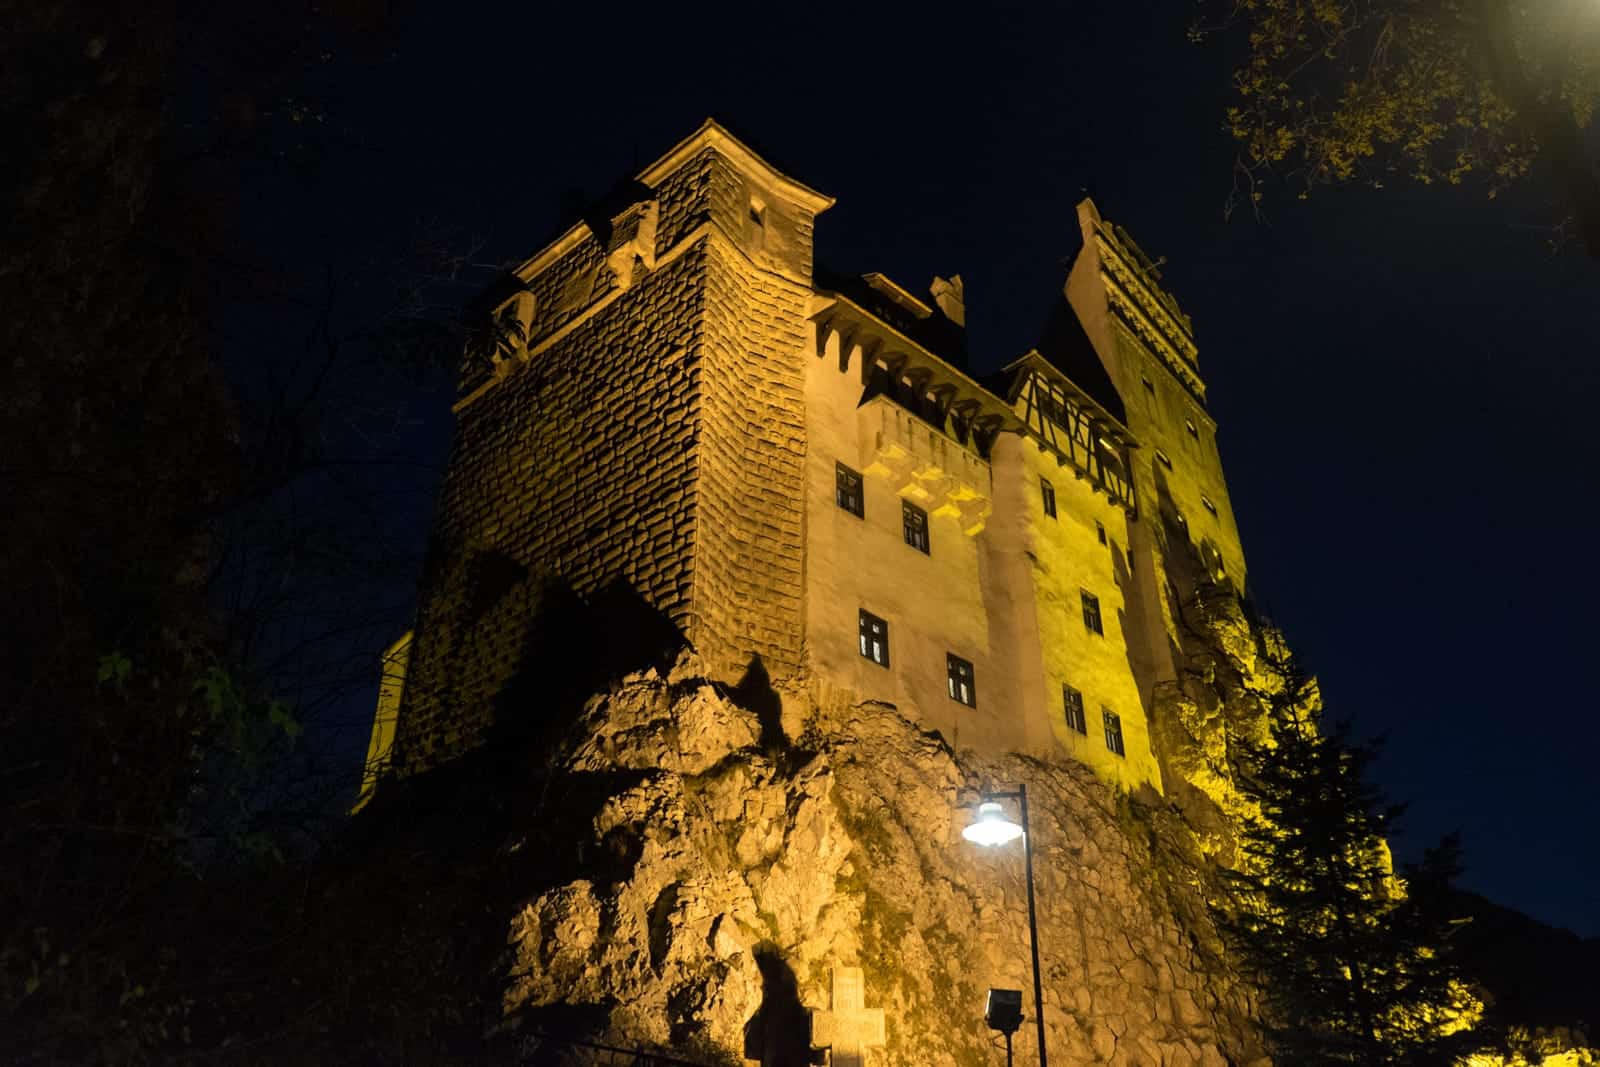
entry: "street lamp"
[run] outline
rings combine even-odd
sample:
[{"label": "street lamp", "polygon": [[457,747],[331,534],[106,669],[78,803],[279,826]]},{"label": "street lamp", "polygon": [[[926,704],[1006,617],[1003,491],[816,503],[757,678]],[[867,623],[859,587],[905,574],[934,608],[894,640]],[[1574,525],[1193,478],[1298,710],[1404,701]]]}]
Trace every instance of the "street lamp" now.
[{"label": "street lamp", "polygon": [[[1025,785],[1019,783],[1015,791],[990,792],[982,794],[975,821],[962,830],[963,838],[982,846],[995,846],[1008,843],[1021,836],[1024,846],[1028,910],[1038,1043],[1039,1067],[1048,1067],[1042,1004],[1042,994],[1032,860],[1031,837],[1028,831],[1028,811]],[[1021,824],[1014,823],[1007,817],[1000,802],[1006,800],[1016,800],[1020,806]]]}]

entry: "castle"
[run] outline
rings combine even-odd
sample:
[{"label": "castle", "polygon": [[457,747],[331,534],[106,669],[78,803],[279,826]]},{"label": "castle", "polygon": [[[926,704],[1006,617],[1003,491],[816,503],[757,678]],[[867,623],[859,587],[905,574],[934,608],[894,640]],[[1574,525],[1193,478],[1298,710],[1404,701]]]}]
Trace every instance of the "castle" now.
[{"label": "castle", "polygon": [[[959,747],[1078,760],[1121,788],[1164,787],[1150,722],[1156,688],[1176,676],[1177,600],[1198,582],[1244,587],[1245,568],[1189,322],[1136,245],[1086,200],[1077,207],[1083,242],[1038,344],[981,380],[967,370],[962,280],[938,278],[922,296],[879,274],[836,278],[813,263],[814,220],[834,202],[777,169],[710,120],[525,263],[492,309],[515,343],[465,360],[455,412],[458,422],[415,630],[388,652],[363,799],[382,773],[415,773],[482,745],[511,713],[508,692],[533,716],[553,657],[538,650],[572,647],[559,607],[611,603],[619,593],[693,645],[708,676],[734,686],[757,672],[780,694],[804,691],[815,706],[888,702]],[[577,640],[604,645],[611,637],[602,626]]]}]

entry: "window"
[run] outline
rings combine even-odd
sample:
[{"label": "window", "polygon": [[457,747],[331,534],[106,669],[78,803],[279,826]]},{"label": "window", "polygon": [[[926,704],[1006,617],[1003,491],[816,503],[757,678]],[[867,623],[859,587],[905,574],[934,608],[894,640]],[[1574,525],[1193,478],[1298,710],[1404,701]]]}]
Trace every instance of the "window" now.
[{"label": "window", "polygon": [[928,517],[924,510],[908,501],[902,500],[903,522],[903,534],[905,543],[926,554],[930,553],[929,542]]},{"label": "window", "polygon": [[1185,420],[1187,430],[1190,435],[1198,441],[1199,436],[1197,428],[1194,422],[1190,419]]},{"label": "window", "polygon": [[1215,518],[1219,515],[1216,507],[1212,501],[1206,495],[1202,494],[1200,498],[1202,504],[1208,512],[1210,512]]},{"label": "window", "polygon": [[766,208],[764,203],[759,197],[752,197],[749,207],[749,219],[757,226],[764,226]]},{"label": "window", "polygon": [[1052,518],[1057,516],[1055,491],[1049,480],[1040,477],[1043,510],[1045,515]]},{"label": "window", "polygon": [[1066,725],[1071,729],[1083,735],[1087,733],[1083,699],[1081,692],[1069,685],[1063,685],[1063,695],[1065,718]]},{"label": "window", "polygon": [[1118,756],[1125,756],[1125,752],[1123,734],[1119,716],[1108,709],[1102,708],[1103,725],[1106,747]]},{"label": "window", "polygon": [[1103,545],[1108,545],[1108,538],[1106,530],[1103,524],[1096,520],[1096,530],[1099,543]]},{"label": "window", "polygon": [[888,625],[886,621],[862,609],[859,613],[858,628],[860,655],[883,667],[889,667]]},{"label": "window", "polygon": [[1157,459],[1163,466],[1169,470],[1173,469],[1173,463],[1164,451],[1157,449],[1155,453]]},{"label": "window", "polygon": [[839,507],[859,517],[864,517],[864,500],[862,478],[860,474],[840,463],[836,463],[836,501]]},{"label": "window", "polygon": [[1086,629],[1096,634],[1103,634],[1103,628],[1101,612],[1098,597],[1086,591],[1080,591],[1081,595],[1083,619]]},{"label": "window", "polygon": [[947,678],[949,697],[971,707],[976,707],[976,696],[972,663],[947,652]]},{"label": "window", "polygon": [[1154,397],[1156,391],[1154,385],[1147,376],[1141,374],[1141,379],[1143,387],[1150,396]]}]

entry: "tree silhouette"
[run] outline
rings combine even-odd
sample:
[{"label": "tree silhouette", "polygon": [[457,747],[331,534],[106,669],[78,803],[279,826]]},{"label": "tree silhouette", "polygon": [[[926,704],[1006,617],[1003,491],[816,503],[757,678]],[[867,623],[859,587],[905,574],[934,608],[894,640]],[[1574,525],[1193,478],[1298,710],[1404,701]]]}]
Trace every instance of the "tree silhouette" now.
[{"label": "tree silhouette", "polygon": [[1477,1006],[1461,981],[1450,950],[1449,921],[1431,907],[1456,871],[1455,843],[1446,841],[1413,878],[1426,892],[1409,896],[1394,873],[1385,837],[1401,810],[1386,804],[1368,775],[1379,746],[1353,740],[1346,725],[1322,729],[1317,684],[1285,656],[1275,665],[1286,684],[1272,699],[1270,730],[1266,743],[1245,743],[1239,789],[1254,810],[1241,829],[1238,868],[1225,875],[1231,893],[1218,907],[1219,926],[1246,970],[1258,975],[1267,1008],[1265,1024],[1278,1056],[1295,1064],[1425,1064],[1449,1062],[1449,1053],[1464,1043]]}]

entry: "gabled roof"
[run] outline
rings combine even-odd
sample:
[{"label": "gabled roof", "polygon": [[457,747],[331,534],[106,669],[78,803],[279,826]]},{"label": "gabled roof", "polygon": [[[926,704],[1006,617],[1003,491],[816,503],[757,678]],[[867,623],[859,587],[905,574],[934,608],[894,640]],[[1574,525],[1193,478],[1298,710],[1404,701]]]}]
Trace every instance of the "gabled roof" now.
[{"label": "gabled roof", "polygon": [[1040,337],[1037,349],[1044,358],[1121,424],[1126,425],[1127,420],[1124,402],[1075,311],[1063,292],[1057,300]]}]

